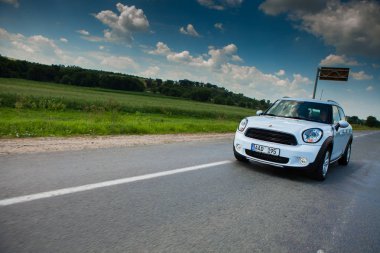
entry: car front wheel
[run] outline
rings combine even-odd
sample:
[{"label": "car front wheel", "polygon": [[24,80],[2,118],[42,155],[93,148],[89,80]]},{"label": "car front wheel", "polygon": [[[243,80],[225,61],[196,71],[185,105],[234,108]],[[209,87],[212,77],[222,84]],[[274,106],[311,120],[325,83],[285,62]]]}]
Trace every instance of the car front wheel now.
[{"label": "car front wheel", "polygon": [[325,180],[327,175],[330,164],[330,162],[331,154],[330,149],[327,149],[324,154],[317,162],[316,160],[316,165],[314,173],[314,178],[320,181],[321,181]]}]

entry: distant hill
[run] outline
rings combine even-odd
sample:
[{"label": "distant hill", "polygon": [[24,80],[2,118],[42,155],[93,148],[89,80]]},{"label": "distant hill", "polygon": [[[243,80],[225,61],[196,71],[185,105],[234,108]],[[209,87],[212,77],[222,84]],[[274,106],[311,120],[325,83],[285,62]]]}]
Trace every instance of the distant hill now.
[{"label": "distant hill", "polygon": [[236,94],[224,88],[208,83],[196,82],[188,80],[181,80],[177,81],[145,78],[136,76],[105,71],[86,69],[75,66],[53,65],[47,65],[9,58],[0,55],[0,77],[9,78],[19,78],[38,81],[60,83],[69,85],[91,87],[98,87],[119,90],[156,93],[162,94],[168,96],[176,97],[209,103],[230,105],[254,109],[265,109],[270,105],[270,100],[258,100],[244,96],[243,94]]}]

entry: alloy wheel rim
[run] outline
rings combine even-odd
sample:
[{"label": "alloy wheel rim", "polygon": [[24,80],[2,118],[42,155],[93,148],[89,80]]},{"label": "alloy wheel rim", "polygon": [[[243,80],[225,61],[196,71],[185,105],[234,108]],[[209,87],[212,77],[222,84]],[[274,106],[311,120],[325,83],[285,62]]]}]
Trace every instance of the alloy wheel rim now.
[{"label": "alloy wheel rim", "polygon": [[347,152],[347,161],[346,159],[347,163],[348,163],[350,159],[351,153],[351,145],[349,145]]},{"label": "alloy wheel rim", "polygon": [[323,176],[326,176],[329,166],[329,151],[327,151],[324,159],[323,166]]}]

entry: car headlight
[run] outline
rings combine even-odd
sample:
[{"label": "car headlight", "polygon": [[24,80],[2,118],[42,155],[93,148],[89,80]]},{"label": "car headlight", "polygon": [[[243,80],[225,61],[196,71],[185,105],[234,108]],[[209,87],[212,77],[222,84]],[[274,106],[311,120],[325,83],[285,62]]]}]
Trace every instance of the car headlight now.
[{"label": "car headlight", "polygon": [[309,143],[316,143],[321,139],[323,135],[323,131],[321,129],[315,128],[311,128],[313,129],[308,129],[303,132],[302,137],[304,142]]},{"label": "car headlight", "polygon": [[238,130],[241,132],[243,132],[245,129],[247,125],[248,121],[249,120],[245,118],[245,119],[242,120],[239,125]]}]

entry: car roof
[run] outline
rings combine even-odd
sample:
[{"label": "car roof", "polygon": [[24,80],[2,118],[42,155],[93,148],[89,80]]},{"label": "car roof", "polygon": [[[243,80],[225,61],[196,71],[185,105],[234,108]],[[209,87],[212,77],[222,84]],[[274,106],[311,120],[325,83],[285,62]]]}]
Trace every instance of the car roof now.
[{"label": "car roof", "polygon": [[327,100],[327,101],[315,99],[303,98],[296,98],[284,97],[280,99],[283,100],[296,101],[309,102],[318,103],[331,105],[335,105],[340,106],[336,101],[331,100]]}]

